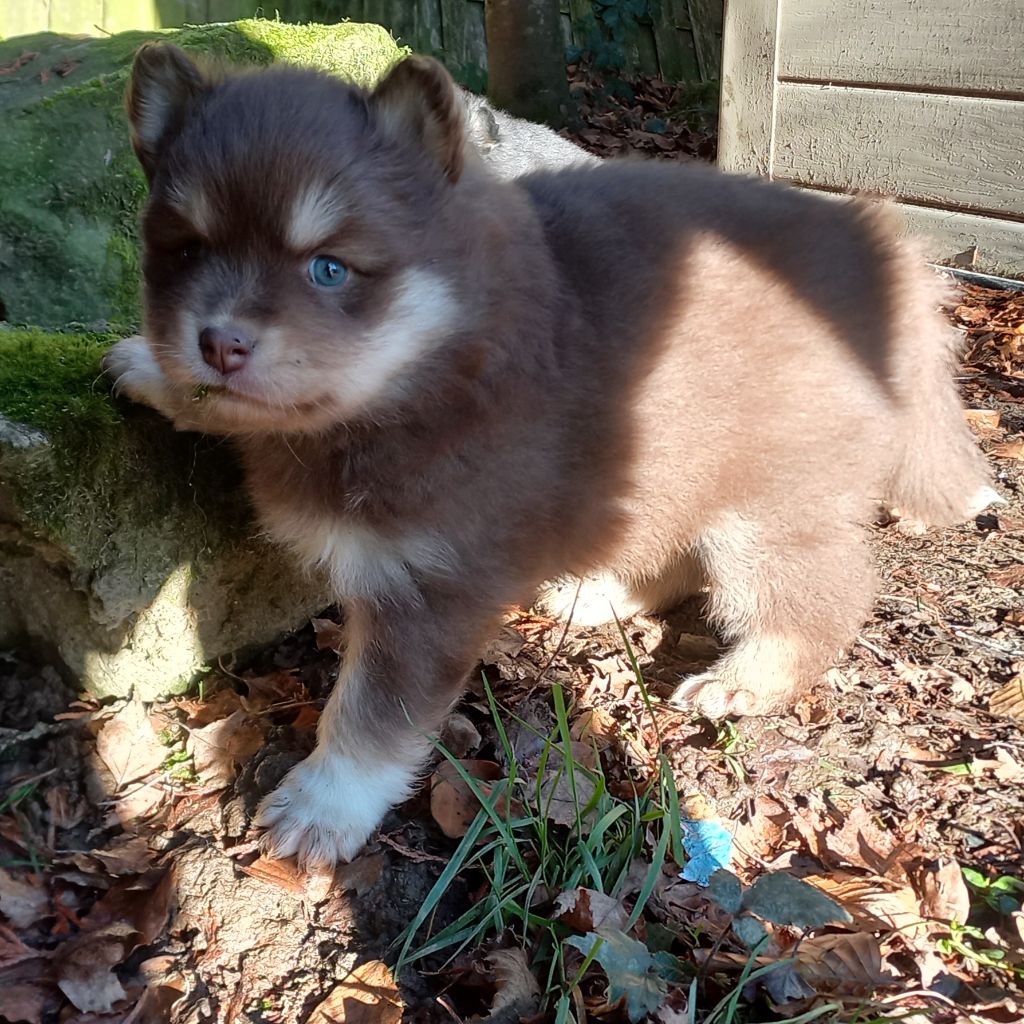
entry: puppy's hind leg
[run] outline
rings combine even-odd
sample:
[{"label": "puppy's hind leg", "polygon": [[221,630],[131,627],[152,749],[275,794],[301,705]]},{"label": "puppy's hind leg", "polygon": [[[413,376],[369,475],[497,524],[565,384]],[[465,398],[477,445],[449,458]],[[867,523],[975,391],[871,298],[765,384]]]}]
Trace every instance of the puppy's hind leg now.
[{"label": "puppy's hind leg", "polygon": [[707,671],[684,681],[673,696],[673,703],[694,706],[709,718],[767,714],[785,708],[805,685],[811,683],[863,623],[871,607],[874,578],[868,552],[856,525],[823,515],[809,523],[806,508],[785,517],[777,513],[765,518],[733,511],[721,515],[699,537],[698,548],[710,581],[709,617],[732,647]]}]

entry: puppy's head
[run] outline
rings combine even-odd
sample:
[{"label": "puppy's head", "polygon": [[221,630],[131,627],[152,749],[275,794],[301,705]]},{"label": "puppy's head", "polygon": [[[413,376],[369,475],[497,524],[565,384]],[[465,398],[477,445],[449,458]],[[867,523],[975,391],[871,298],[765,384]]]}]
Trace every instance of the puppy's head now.
[{"label": "puppy's head", "polygon": [[438,63],[412,57],[397,65],[372,94],[308,70],[276,68],[213,80],[172,44],[147,44],[135,57],[127,98],[133,145],[151,186],[143,232],[147,334],[166,376],[208,405],[207,419],[226,432],[276,431],[307,432],[379,412],[414,386],[417,375],[462,323],[457,257],[451,227],[453,199],[462,170],[463,118],[454,84]]}]

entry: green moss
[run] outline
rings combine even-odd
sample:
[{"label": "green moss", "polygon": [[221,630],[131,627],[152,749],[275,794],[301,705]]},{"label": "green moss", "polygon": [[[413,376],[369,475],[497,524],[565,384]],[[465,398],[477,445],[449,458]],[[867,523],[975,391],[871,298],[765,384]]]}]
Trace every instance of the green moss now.
[{"label": "green moss", "polygon": [[109,440],[111,432],[119,429],[123,421],[110,400],[109,387],[100,372],[100,357],[114,339],[109,334],[52,334],[39,330],[0,330],[0,413],[9,419],[34,427],[65,442],[88,437],[101,444]]},{"label": "green moss", "polygon": [[38,532],[73,554],[75,561],[97,573],[129,560],[139,576],[162,580],[180,564],[181,535],[195,537],[194,556],[199,557],[240,519],[234,508],[239,480],[238,468],[220,441],[174,432],[169,424],[154,413],[112,398],[108,380],[101,374],[100,357],[114,338],[98,333],[49,333],[36,329],[0,329],[0,416],[44,431],[50,444],[27,449],[0,449],[0,489],[6,490]]},{"label": "green moss", "polygon": [[129,32],[102,39],[77,39],[46,33],[0,44],[0,66],[14,61],[24,51],[39,55],[3,79],[0,102],[0,299],[9,322],[58,328],[69,322],[81,322],[99,329],[136,329],[140,321],[140,273],[138,257],[138,221],[146,184],[132,152],[122,98],[132,54],[147,39],[165,38],[202,57],[240,63],[268,64],[278,60],[315,66],[369,86],[403,53],[380,25],[297,25],[261,19],[230,24],[203,26],[168,32]]}]

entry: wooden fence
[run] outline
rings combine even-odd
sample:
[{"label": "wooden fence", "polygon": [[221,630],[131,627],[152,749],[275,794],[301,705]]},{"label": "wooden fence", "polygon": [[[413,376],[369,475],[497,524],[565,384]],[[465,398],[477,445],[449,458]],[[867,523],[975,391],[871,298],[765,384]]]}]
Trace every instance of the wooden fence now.
[{"label": "wooden fence", "polygon": [[[483,0],[264,0],[102,0],[0,0],[0,37],[10,37],[44,31],[88,35],[236,20],[260,14],[292,22],[368,21],[386,26],[400,41],[418,51],[439,56],[465,84],[480,88],[486,79],[486,48]],[[670,81],[714,80],[719,77],[723,0],[650,0],[625,4],[618,0],[562,0],[562,24],[565,46],[592,51],[596,42],[617,50],[623,70],[657,74]]]}]

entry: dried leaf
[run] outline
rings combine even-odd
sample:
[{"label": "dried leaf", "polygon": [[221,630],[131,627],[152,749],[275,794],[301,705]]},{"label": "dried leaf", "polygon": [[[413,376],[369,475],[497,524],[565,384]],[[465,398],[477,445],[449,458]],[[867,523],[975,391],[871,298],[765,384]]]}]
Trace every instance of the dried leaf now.
[{"label": "dried leaf", "polygon": [[583,932],[597,931],[603,929],[626,930],[629,915],[619,901],[596,890],[582,887],[561,892],[555,902],[553,916],[576,930]]},{"label": "dried leaf", "polygon": [[801,942],[796,951],[798,974],[819,994],[864,997],[870,996],[879,988],[891,986],[897,979],[883,967],[880,948],[876,939],[869,934],[858,932],[814,936]]},{"label": "dried leaf", "polygon": [[677,958],[663,952],[652,954],[644,944],[616,930],[603,930],[569,938],[565,941],[588,956],[596,944],[600,942],[595,957],[608,979],[608,1003],[613,1004],[624,999],[629,1020],[635,1024],[660,1007],[665,1000],[668,990],[668,980],[676,980],[680,976]]},{"label": "dried leaf", "polygon": [[1001,416],[997,410],[985,409],[966,409],[964,413],[969,426],[977,432],[982,432],[996,429],[1000,426]]},{"label": "dried leaf", "polygon": [[306,1024],[400,1024],[404,1007],[390,970],[383,962],[374,960],[357,966],[330,993],[314,1010]]},{"label": "dried leaf", "polygon": [[482,1019],[482,1024],[496,1024],[500,1021],[519,1021],[536,1013],[541,999],[541,989],[529,966],[524,949],[519,948],[494,950],[487,958],[494,972],[496,984],[495,993],[488,1016]]},{"label": "dried leaf", "polygon": [[991,713],[1019,721],[1024,720],[1024,675],[1017,675],[992,695],[989,702],[989,709]]},{"label": "dried leaf", "polygon": [[991,449],[991,454],[1000,458],[1016,460],[1024,460],[1024,437],[1018,437],[997,445]]},{"label": "dried leaf", "polygon": [[105,848],[91,851],[90,856],[99,860],[107,874],[118,876],[130,874],[141,874],[151,867],[155,856],[145,836],[137,836],[126,835],[120,837]]},{"label": "dried leaf", "polygon": [[61,955],[56,961],[57,966],[58,986],[68,999],[81,1011],[104,1013],[111,1011],[116,1002],[125,998],[127,994],[112,969],[125,958],[126,937],[134,930],[131,925],[120,921],[98,931],[84,933],[66,942],[61,948]]},{"label": "dried leaf", "polygon": [[891,867],[890,859],[899,844],[894,836],[877,825],[869,811],[863,806],[857,806],[851,810],[841,828],[826,834],[825,843],[828,850],[846,863],[884,876]]},{"label": "dried leaf", "polygon": [[0,970],[6,968],[23,961],[39,957],[44,954],[24,944],[14,931],[0,923]]},{"label": "dried leaf", "polygon": [[345,648],[345,633],[344,626],[329,619],[313,618],[310,621],[314,631],[317,650],[331,650],[341,655]]},{"label": "dried leaf", "polygon": [[94,906],[86,920],[87,926],[95,930],[117,926],[129,927],[129,933],[136,933],[131,942],[126,942],[126,953],[140,945],[153,943],[165,929],[174,903],[176,892],[172,873],[158,869],[140,877],[115,883]]},{"label": "dried leaf", "polygon": [[105,721],[96,741],[97,753],[112,775],[118,789],[157,770],[164,762],[168,754],[167,748],[159,741],[148,713],[140,698],[136,695],[115,714]]},{"label": "dried leaf", "polygon": [[38,923],[40,919],[53,914],[49,895],[35,876],[16,877],[4,868],[0,868],[0,911],[16,929],[27,929]]},{"label": "dried leaf", "polygon": [[1016,564],[994,571],[989,574],[989,578],[998,585],[1013,589],[1024,589],[1024,564]]},{"label": "dried leaf", "polygon": [[1003,783],[1014,784],[1024,782],[1024,766],[1017,762],[1009,752],[1002,747],[998,747],[994,752],[994,761],[996,766],[993,770],[994,777]]},{"label": "dried leaf", "polygon": [[374,886],[381,878],[386,861],[384,854],[379,853],[361,855],[354,860],[346,864],[339,865],[335,873],[335,883],[339,890],[353,892],[357,896],[361,896]]},{"label": "dried leaf", "polygon": [[195,769],[204,783],[209,786],[226,786],[235,778],[238,763],[249,758],[263,746],[264,732],[259,720],[239,709],[225,718],[192,731],[185,746],[193,757]]},{"label": "dried leaf", "polygon": [[913,873],[912,880],[921,900],[921,915],[936,920],[966,922],[971,908],[970,894],[960,866],[954,858],[934,864],[924,865]]},{"label": "dried leaf", "polygon": [[854,923],[869,931],[896,931],[913,943],[923,939],[927,932],[927,927],[922,921],[919,899],[909,884],[900,884],[879,876],[865,877],[836,869],[827,876],[808,876],[803,880],[831,896],[849,913]]},{"label": "dried leaf", "polygon": [[444,726],[440,741],[442,746],[456,758],[464,758],[478,749],[482,741],[480,733],[469,719],[464,714],[457,713],[450,715]]},{"label": "dried leaf", "polygon": [[[459,838],[464,835],[480,810],[479,801],[451,763],[446,761],[439,765],[431,780],[430,808],[433,818],[448,838]],[[459,763],[468,774],[484,783],[496,781],[502,777],[502,771],[496,763],[484,760],[464,760]],[[489,792],[489,787],[484,785],[485,792]]]},{"label": "dried leaf", "polygon": [[13,1024],[42,1024],[45,1013],[55,994],[49,988],[29,982],[12,984],[4,984],[0,1001],[0,1013],[5,1021],[9,1021]]},{"label": "dried leaf", "polygon": [[293,859],[284,860],[270,858],[261,855],[250,865],[238,864],[239,869],[248,875],[258,880],[296,894],[304,892],[306,885],[306,876],[304,871],[300,870]]},{"label": "dried leaf", "polygon": [[585,764],[581,759],[585,756],[593,756],[592,749],[581,743],[573,743],[571,756],[573,761],[571,769],[558,751],[552,749],[544,771],[540,793],[540,808],[549,820],[567,827],[575,827],[580,815],[594,797],[595,784],[591,776],[584,770]]}]

